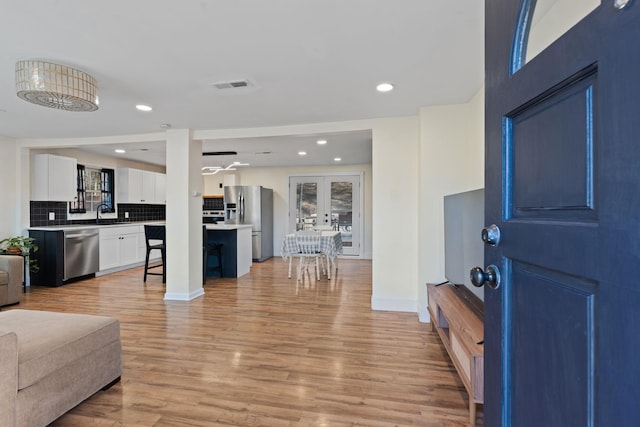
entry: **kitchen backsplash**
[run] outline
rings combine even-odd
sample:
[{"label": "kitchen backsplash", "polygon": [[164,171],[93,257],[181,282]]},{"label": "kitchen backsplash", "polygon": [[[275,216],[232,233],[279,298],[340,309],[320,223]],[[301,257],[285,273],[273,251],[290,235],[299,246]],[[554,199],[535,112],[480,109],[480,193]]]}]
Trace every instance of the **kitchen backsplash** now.
[{"label": "kitchen backsplash", "polygon": [[[95,223],[95,219],[71,220],[67,220],[67,202],[54,202],[30,201],[30,227],[37,227],[59,225],[88,224]],[[165,205],[138,204],[117,204],[118,218],[110,220],[104,218],[101,223],[118,222],[160,221],[166,220],[166,209]],[[55,220],[49,220],[49,215],[52,211],[55,216]],[[129,218],[125,218],[125,212],[128,212]]]}]

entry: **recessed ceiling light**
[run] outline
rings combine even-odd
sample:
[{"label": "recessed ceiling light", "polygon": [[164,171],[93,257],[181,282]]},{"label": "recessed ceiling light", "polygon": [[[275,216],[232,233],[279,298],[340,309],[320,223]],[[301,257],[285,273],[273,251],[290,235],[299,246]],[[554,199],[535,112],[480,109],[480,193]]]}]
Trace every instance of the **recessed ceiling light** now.
[{"label": "recessed ceiling light", "polygon": [[123,149],[115,149],[114,151],[117,153],[122,154],[127,152]]},{"label": "recessed ceiling light", "polygon": [[300,151],[299,150],[298,155],[303,156],[307,155],[307,152],[303,151]]},{"label": "recessed ceiling light", "polygon": [[380,92],[388,92],[393,90],[394,89],[394,85],[390,83],[381,83],[376,86],[376,90]]},{"label": "recessed ceiling light", "polygon": [[152,107],[147,105],[142,104],[138,104],[137,106],[136,104],[136,109],[137,109],[141,111],[147,112],[152,111]]},{"label": "recessed ceiling light", "polygon": [[320,139],[322,140],[318,140],[317,143],[319,145],[323,145],[327,144],[327,140],[326,140]]},{"label": "recessed ceiling light", "polygon": [[334,161],[339,162],[342,160],[340,157],[336,157],[335,159],[334,157]]}]

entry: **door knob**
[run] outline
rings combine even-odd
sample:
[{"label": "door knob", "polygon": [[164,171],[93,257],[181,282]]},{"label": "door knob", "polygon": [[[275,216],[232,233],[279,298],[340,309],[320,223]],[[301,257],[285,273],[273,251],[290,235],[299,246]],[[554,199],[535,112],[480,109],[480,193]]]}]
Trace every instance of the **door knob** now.
[{"label": "door knob", "polygon": [[621,10],[624,8],[629,4],[631,0],[614,0],[614,5],[615,9],[620,10]]},{"label": "door knob", "polygon": [[494,246],[498,245],[500,241],[500,230],[498,226],[494,224],[483,228],[481,233],[481,237],[484,243]]},{"label": "door knob", "polygon": [[480,267],[475,267],[470,270],[470,278],[473,285],[477,287],[481,287],[486,283],[489,287],[493,289],[497,289],[500,284],[500,273],[498,267],[494,265],[490,265],[486,268],[486,272]]}]

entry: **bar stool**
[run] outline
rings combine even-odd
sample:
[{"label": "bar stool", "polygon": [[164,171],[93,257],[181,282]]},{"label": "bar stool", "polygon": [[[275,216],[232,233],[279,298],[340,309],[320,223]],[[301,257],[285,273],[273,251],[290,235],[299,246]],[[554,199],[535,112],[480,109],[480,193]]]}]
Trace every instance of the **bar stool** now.
[{"label": "bar stool", "polygon": [[[144,281],[146,284],[147,275],[162,275],[162,283],[166,283],[166,266],[165,268],[166,260],[166,231],[164,225],[144,225],[146,245],[146,252],[143,283]],[[162,260],[160,264],[149,266],[150,252],[153,250],[160,250]],[[162,267],[162,273],[149,272],[149,269]],[[159,241],[162,243],[151,243],[152,239],[154,241]]]},{"label": "bar stool", "polygon": [[[221,243],[210,243],[208,237],[208,233],[206,228],[203,224],[203,283],[205,283],[208,272],[219,271],[221,279],[223,277],[222,250],[224,245]],[[217,266],[213,267],[208,266],[209,256],[213,256],[217,257]]]}]

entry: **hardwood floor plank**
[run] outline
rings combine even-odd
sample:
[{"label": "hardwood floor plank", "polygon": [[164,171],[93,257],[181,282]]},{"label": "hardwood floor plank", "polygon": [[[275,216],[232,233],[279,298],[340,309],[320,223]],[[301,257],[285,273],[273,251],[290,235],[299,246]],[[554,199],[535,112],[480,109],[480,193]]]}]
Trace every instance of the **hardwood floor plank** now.
[{"label": "hardwood floor plank", "polygon": [[[250,274],[241,278],[209,279],[205,286],[205,295],[190,302],[163,300],[165,290],[159,277],[150,277],[145,285],[142,281],[143,270],[138,268],[68,284],[58,288],[33,287],[16,308],[107,315],[120,319],[123,348],[123,381],[106,391],[98,393],[53,423],[51,427],[100,426],[315,426],[468,426],[468,396],[438,337],[428,325],[420,324],[415,313],[371,311],[371,261],[341,259],[337,277],[331,281],[306,277],[304,281],[287,278],[287,263],[277,257],[262,263],[254,263]],[[477,426],[482,424],[481,409]]]}]

